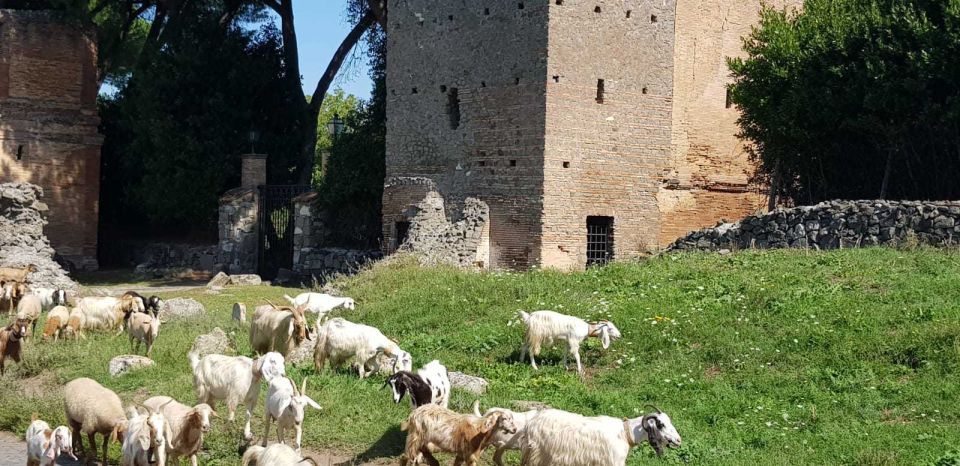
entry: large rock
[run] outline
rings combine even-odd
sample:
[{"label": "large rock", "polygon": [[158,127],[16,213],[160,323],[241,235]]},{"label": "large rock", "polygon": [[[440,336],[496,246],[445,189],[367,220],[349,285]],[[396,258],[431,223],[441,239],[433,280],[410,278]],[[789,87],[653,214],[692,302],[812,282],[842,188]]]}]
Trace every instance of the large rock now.
[{"label": "large rock", "polygon": [[305,361],[313,361],[314,350],[317,343],[315,338],[303,341],[295,350],[286,356],[286,361],[294,364],[298,364]]},{"label": "large rock", "polygon": [[240,303],[238,302],[233,305],[232,315],[232,319],[236,322],[241,323],[246,323],[246,307],[244,303]]},{"label": "large rock", "polygon": [[222,287],[227,286],[230,282],[230,276],[225,273],[221,271],[214,276],[206,285],[208,287]]},{"label": "large rock", "polygon": [[204,306],[195,300],[188,298],[176,298],[164,301],[164,306],[160,312],[160,317],[163,321],[174,319],[191,317],[204,314],[205,310]]},{"label": "large rock", "polygon": [[120,355],[111,359],[109,363],[109,372],[111,376],[116,377],[135,369],[152,366],[155,364],[154,361],[146,357],[135,355]]},{"label": "large rock", "polygon": [[195,340],[191,348],[191,352],[198,352],[200,357],[210,354],[223,354],[232,349],[231,341],[223,330],[216,326],[210,333],[199,335]]},{"label": "large rock", "polygon": [[62,288],[68,290],[77,290],[79,287],[55,260],[55,252],[43,232],[43,227],[47,222],[44,217],[49,208],[39,200],[44,194],[39,186],[27,183],[0,183],[0,267],[21,267],[33,264],[38,269],[27,276],[27,282],[36,287]]},{"label": "large rock", "polygon": [[256,286],[261,284],[262,280],[260,276],[255,274],[239,274],[235,275],[230,275],[230,285],[237,286]]},{"label": "large rock", "polygon": [[448,372],[448,376],[452,387],[461,389],[476,395],[482,395],[487,391],[488,383],[484,378],[469,375],[459,372]]}]

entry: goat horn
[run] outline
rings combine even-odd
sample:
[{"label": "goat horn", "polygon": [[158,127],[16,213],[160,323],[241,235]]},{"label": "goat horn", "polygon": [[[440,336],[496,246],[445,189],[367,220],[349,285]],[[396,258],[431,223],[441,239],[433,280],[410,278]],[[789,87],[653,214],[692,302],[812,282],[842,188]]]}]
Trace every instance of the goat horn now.
[{"label": "goat horn", "polygon": [[298,388],[296,384],[292,378],[288,376],[285,376],[285,377],[291,384],[293,388],[296,393],[294,394],[298,395],[300,394],[298,390]]},{"label": "goat horn", "polygon": [[650,404],[645,404],[644,407],[649,407],[655,410],[658,414],[662,414],[663,413],[657,406]]},{"label": "goat horn", "polygon": [[264,298],[261,298],[265,301],[271,306],[275,309],[280,309],[268,299]]},{"label": "goat horn", "polygon": [[306,394],[306,389],[308,377],[305,377],[302,382],[302,386],[300,391],[301,393],[300,394],[305,396]]}]

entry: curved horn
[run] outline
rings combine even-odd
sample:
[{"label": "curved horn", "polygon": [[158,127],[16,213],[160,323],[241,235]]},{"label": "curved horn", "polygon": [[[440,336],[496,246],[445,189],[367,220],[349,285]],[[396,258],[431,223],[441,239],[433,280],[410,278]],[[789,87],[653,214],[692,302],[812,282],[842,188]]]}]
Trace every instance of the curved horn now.
[{"label": "curved horn", "polygon": [[475,415],[479,417],[483,417],[482,416],[480,409],[480,403],[479,399],[476,399],[473,404],[473,410]]},{"label": "curved horn", "polygon": [[304,378],[302,381],[302,386],[300,392],[300,394],[305,396],[306,394],[306,389],[308,377],[304,377]]},{"label": "curved horn", "polygon": [[288,376],[285,376],[285,377],[290,383],[293,388],[295,395],[300,395],[298,388],[296,384],[292,378]]},{"label": "curved horn", "polygon": [[653,409],[659,414],[663,414],[663,413],[657,406],[650,404],[645,404],[644,407],[649,407]]}]

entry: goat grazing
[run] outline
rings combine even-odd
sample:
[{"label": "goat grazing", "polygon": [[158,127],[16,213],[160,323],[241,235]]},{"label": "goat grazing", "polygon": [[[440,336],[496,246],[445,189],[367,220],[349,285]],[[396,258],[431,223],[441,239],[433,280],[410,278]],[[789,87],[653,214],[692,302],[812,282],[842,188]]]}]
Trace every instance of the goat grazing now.
[{"label": "goat grazing", "polygon": [[[350,359],[356,364],[360,378],[364,378],[370,373],[376,373],[379,369],[379,363],[377,359],[380,354],[386,355],[394,361],[393,374],[402,370],[412,371],[412,357],[376,328],[360,324],[353,323],[341,318],[334,318],[317,327],[317,342],[314,353],[314,361],[317,372],[321,372],[329,358],[331,367],[337,367]],[[373,368],[368,372],[367,367]]]},{"label": "goat grazing", "polygon": [[483,414],[480,413],[479,404],[479,400],[475,400],[473,407],[474,413],[477,417],[495,412],[504,412],[509,413],[512,417],[516,431],[511,433],[500,430],[494,432],[488,443],[495,448],[493,459],[494,463],[498,466],[503,466],[502,456],[506,450],[521,450],[523,435],[527,423],[540,412],[537,410],[531,410],[523,412],[518,412],[503,408],[490,408]]},{"label": "goat grazing", "polygon": [[[115,297],[83,297],[78,300],[77,308],[81,309],[85,318],[84,329],[105,330],[111,330],[118,329],[122,332],[122,325],[124,321],[125,313],[121,307],[121,300]],[[126,301],[132,303],[132,297]]]},{"label": "goat grazing", "polygon": [[5,361],[8,357],[18,364],[21,361],[22,351],[22,340],[26,334],[26,328],[29,322],[22,319],[16,319],[16,320],[0,330],[0,377],[5,373]]},{"label": "goat grazing", "polygon": [[166,466],[166,449],[171,448],[172,431],[162,414],[154,410],[146,408],[130,408],[127,416],[128,421],[126,433],[122,445],[122,466],[151,466],[150,457],[154,457],[156,466]]},{"label": "goat grazing", "polygon": [[310,339],[310,329],[305,315],[302,308],[281,307],[277,308],[271,305],[258,306],[252,319],[250,331],[250,340],[251,346],[256,353],[263,354],[273,351],[277,352],[285,357],[305,340]]},{"label": "goat grazing", "polygon": [[567,367],[567,355],[572,355],[576,361],[578,373],[583,377],[583,370],[579,351],[580,345],[585,338],[592,337],[600,338],[603,349],[608,349],[612,340],[622,337],[620,332],[612,322],[603,320],[595,323],[589,323],[579,318],[562,314],[556,312],[543,310],[530,313],[520,311],[519,316],[527,328],[523,347],[520,358],[521,363],[529,351],[531,365],[534,369],[538,369],[535,359],[543,346],[550,346],[556,341],[566,341],[568,349],[563,358],[564,367]]},{"label": "goat grazing", "polygon": [[17,268],[13,267],[0,267],[0,282],[6,282],[11,281],[15,282],[26,283],[26,279],[29,274],[38,271],[36,265],[30,264],[29,265]]},{"label": "goat grazing", "polygon": [[78,308],[75,308],[70,311],[66,326],[63,330],[62,333],[65,339],[66,339],[72,336],[75,340],[81,338],[85,339],[86,337],[83,331],[85,327],[86,319],[82,309]]},{"label": "goat grazing", "polygon": [[448,407],[451,385],[447,373],[447,369],[438,360],[433,360],[415,373],[407,371],[400,371],[390,376],[384,384],[385,388],[388,384],[392,389],[394,402],[399,403],[405,395],[409,393],[411,407],[416,408],[428,404],[435,404],[444,408]]},{"label": "goat grazing", "polygon": [[67,303],[66,298],[66,291],[62,289],[46,288],[32,288],[31,293],[40,299],[43,311],[48,311],[57,306],[66,306]]},{"label": "goat grazing", "polygon": [[332,310],[340,307],[350,310],[355,310],[355,302],[352,298],[346,297],[336,297],[328,294],[311,292],[306,292],[298,295],[294,298],[284,294],[285,299],[294,306],[303,308],[304,310],[318,315],[318,321],[322,321]]},{"label": "goat grazing", "polygon": [[664,445],[675,447],[681,445],[681,438],[668,415],[653,406],[656,411],[634,419],[619,419],[606,416],[586,417],[578,414],[552,409],[542,411],[527,422],[522,443],[522,464],[533,466],[578,466],[586,464],[598,466],[624,466],[630,449],[647,441],[658,455],[662,455]]},{"label": "goat grazing", "polygon": [[47,422],[39,419],[35,412],[32,416],[32,421],[26,432],[25,438],[27,445],[27,466],[50,466],[55,465],[57,458],[64,453],[76,462],[77,458],[72,452],[72,436],[69,429],[65,426],[59,426],[52,430]]},{"label": "goat grazing", "polygon": [[192,466],[197,466],[197,455],[203,444],[203,434],[210,431],[210,417],[217,417],[217,413],[208,405],[202,403],[192,407],[180,403],[172,398],[164,396],[154,396],[142,402],[144,406],[162,414],[170,429],[170,436],[168,440],[167,454],[176,464],[179,457],[189,457]]},{"label": "goat grazing", "polygon": [[89,378],[78,378],[67,383],[63,388],[66,417],[72,432],[76,451],[81,451],[83,442],[81,436],[81,432],[87,434],[91,449],[87,456],[89,458],[96,458],[97,450],[95,439],[95,434],[103,434],[103,464],[107,464],[107,458],[110,440],[120,440],[122,434],[126,431],[127,421],[120,399],[115,393]]},{"label": "goat grazing", "polygon": [[205,403],[214,408],[217,400],[225,400],[228,408],[228,420],[233,422],[237,406],[243,401],[246,406],[246,420],[244,428],[244,438],[248,440],[252,439],[251,422],[252,413],[259,401],[260,381],[264,379],[268,384],[276,377],[285,375],[284,357],[278,353],[270,352],[255,360],[242,356],[233,357],[216,354],[206,355],[201,359],[197,352],[190,352],[188,356],[194,376],[194,385],[199,402]]},{"label": "goat grazing", "polygon": [[303,458],[292,448],[283,444],[273,444],[268,447],[254,446],[249,447],[244,453],[242,459],[242,466],[298,466],[307,462],[313,463],[315,466],[319,466],[317,462],[311,458]]},{"label": "goat grazing", "polygon": [[427,404],[412,411],[405,423],[401,424],[401,429],[408,431],[404,453],[400,460],[400,465],[404,466],[410,462],[417,465],[423,457],[429,465],[439,465],[430,450],[451,452],[456,455],[455,465],[466,462],[467,466],[475,466],[496,430],[512,433],[517,431],[510,413],[506,412],[494,412],[481,417],[470,414],[460,414],[433,404]]},{"label": "goat grazing", "polygon": [[277,434],[279,443],[284,444],[284,430],[291,427],[295,429],[295,450],[300,451],[305,407],[309,405],[318,410],[322,409],[320,405],[306,395],[307,378],[303,380],[301,389],[299,391],[291,378],[285,376],[273,378],[269,385],[266,400],[266,405],[264,421],[264,433],[261,446],[266,446],[271,422],[277,420]]},{"label": "goat grazing", "polygon": [[44,325],[42,340],[47,342],[52,337],[56,341],[58,340],[63,329],[67,326],[69,318],[70,312],[66,307],[58,305],[48,312]]},{"label": "goat grazing", "polygon": [[143,343],[146,347],[146,355],[150,356],[152,352],[152,348],[158,335],[160,326],[160,319],[148,313],[138,313],[131,313],[127,326],[127,330],[131,344],[131,347],[135,355],[139,350],[140,344]]},{"label": "goat grazing", "polygon": [[20,301],[17,306],[17,319],[23,319],[29,321],[31,328],[28,335],[32,337],[35,333],[36,326],[42,311],[41,299],[34,295],[25,295]]}]

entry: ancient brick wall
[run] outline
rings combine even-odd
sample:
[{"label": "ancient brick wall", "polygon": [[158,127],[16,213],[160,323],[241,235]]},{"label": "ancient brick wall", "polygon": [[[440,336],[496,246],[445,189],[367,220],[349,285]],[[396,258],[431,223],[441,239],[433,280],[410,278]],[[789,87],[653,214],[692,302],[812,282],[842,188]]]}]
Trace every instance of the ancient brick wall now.
[{"label": "ancient brick wall", "polygon": [[96,269],[100,155],[102,137],[98,134],[96,56],[95,46],[77,29],[52,13],[41,11],[0,10],[0,181],[24,181],[42,186],[45,195],[43,201],[51,207],[45,233],[59,255],[79,269]]},{"label": "ancient brick wall", "polygon": [[387,78],[387,166],[383,208],[385,250],[395,248],[396,221],[410,221],[407,216],[428,191],[401,180],[405,178],[429,178],[444,199],[449,216],[461,210],[466,197],[477,197],[490,207],[489,241],[491,266],[521,268],[539,263],[545,112],[545,88],[548,1],[408,0],[392,3],[389,20]]},{"label": "ancient brick wall", "polygon": [[[678,0],[676,10],[676,44],[674,54],[674,79],[672,125],[672,157],[669,170],[664,174],[658,197],[661,213],[659,244],[665,245],[692,230],[713,224],[722,218],[739,218],[765,208],[765,196],[762,188],[748,183],[755,166],[750,162],[744,142],[736,138],[738,111],[727,99],[727,87],[732,81],[726,61],[727,57],[743,56],[741,39],[759,19],[760,2],[725,0]],[[802,6],[802,0],[772,0],[765,3],[769,6],[778,8]]]},{"label": "ancient brick wall", "polygon": [[659,178],[670,156],[670,138],[673,42],[674,34],[673,1],[626,0],[608,1],[567,0],[558,5],[551,1],[547,93],[547,126],[546,130],[543,265],[562,268],[582,268],[586,261],[587,216],[613,217],[614,257],[627,257],[641,253],[657,242],[659,215],[656,196]]}]

